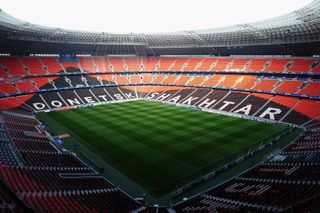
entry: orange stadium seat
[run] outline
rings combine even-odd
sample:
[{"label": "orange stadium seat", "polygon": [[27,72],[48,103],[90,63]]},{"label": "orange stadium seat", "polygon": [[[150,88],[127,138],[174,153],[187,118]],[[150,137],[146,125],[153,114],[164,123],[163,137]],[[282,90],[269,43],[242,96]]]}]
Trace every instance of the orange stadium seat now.
[{"label": "orange stadium seat", "polygon": [[93,58],[89,57],[91,58],[86,57],[83,57],[79,58],[79,63],[83,70],[86,71],[94,72],[98,69],[95,68],[95,64],[93,60]]},{"label": "orange stadium seat", "polygon": [[18,107],[21,103],[17,98],[13,97],[7,97],[9,98],[4,98],[0,99],[0,109],[2,110],[6,110],[12,108]]},{"label": "orange stadium seat", "polygon": [[266,94],[260,93],[252,93],[252,95],[258,97],[268,100],[274,97],[273,96],[273,95]]},{"label": "orange stadium seat", "polygon": [[30,81],[26,80],[28,81],[22,82],[17,82],[15,83],[18,89],[22,92],[24,91],[37,90],[37,88],[33,85],[32,85]]},{"label": "orange stadium seat", "polygon": [[121,76],[117,75],[116,78],[116,82],[119,84],[129,84],[130,83],[128,79],[128,76]]},{"label": "orange stadium seat", "polygon": [[270,66],[266,67],[265,71],[268,72],[282,72],[286,70],[286,65],[292,60],[286,59],[271,59],[271,61]]},{"label": "orange stadium seat", "polygon": [[153,83],[159,83],[157,84],[162,83],[163,79],[164,81],[165,76],[163,75],[159,75],[155,76],[155,77],[153,81]]},{"label": "orange stadium seat", "polygon": [[240,75],[226,75],[226,76],[225,80],[220,83],[219,86],[224,87],[232,87],[237,83],[235,82],[239,79]]},{"label": "orange stadium seat", "polygon": [[48,57],[43,57],[45,58],[40,58],[40,60],[45,67],[47,67],[49,73],[56,73],[63,70],[62,69],[62,68],[58,62],[56,58]]},{"label": "orange stadium seat", "polygon": [[263,71],[265,68],[265,64],[269,61],[271,60],[269,59],[251,59],[251,60],[248,67],[244,70],[249,71],[257,71],[255,72]]},{"label": "orange stadium seat", "polygon": [[172,68],[169,70],[176,70],[180,71],[178,70],[183,70],[184,68],[184,64],[185,66],[188,60],[187,58],[177,58],[174,62],[174,64]]},{"label": "orange stadium seat", "polygon": [[283,80],[281,84],[275,91],[276,92],[292,93],[296,93],[299,87],[302,83],[301,81],[291,80]]},{"label": "orange stadium seat", "polygon": [[99,75],[99,76],[102,80],[110,82],[114,82],[114,79],[117,78],[113,76],[115,75]]},{"label": "orange stadium seat", "polygon": [[26,67],[28,67],[30,73],[33,74],[45,74],[46,72],[43,68],[43,67],[40,60],[38,59],[40,58],[22,58],[21,61]]},{"label": "orange stadium seat", "polygon": [[318,101],[310,100],[306,99],[302,99],[296,106],[294,109],[296,111],[301,112],[301,113],[306,115],[311,118],[318,118],[316,119],[320,121],[320,117],[318,117],[320,114],[320,102]]},{"label": "orange stadium seat", "polygon": [[203,85],[204,86],[216,86],[223,75],[215,74],[215,75],[208,77],[210,78],[206,81],[205,82]]},{"label": "orange stadium seat", "polygon": [[1,63],[2,67],[6,67],[8,71],[11,75],[27,75],[28,73],[23,67],[22,63],[21,62],[18,58],[14,57],[1,57],[0,60],[0,65]]},{"label": "orange stadium seat", "polygon": [[176,78],[178,79],[176,82],[176,84],[185,84],[190,80],[190,76],[181,76]]},{"label": "orange stadium seat", "polygon": [[64,68],[65,69],[72,67],[75,68],[79,69],[79,67],[77,63],[75,62],[61,62],[61,64]]},{"label": "orange stadium seat", "polygon": [[110,66],[111,64],[113,68],[112,70],[116,72],[119,71],[126,71],[125,66],[123,59],[123,58],[110,57],[109,59],[108,57],[108,60],[110,64]]},{"label": "orange stadium seat", "polygon": [[250,59],[246,58],[247,59],[234,59],[234,62],[233,60],[231,67],[230,65],[229,70],[238,71],[236,70],[243,71],[246,69],[245,65],[250,62]]},{"label": "orange stadium seat", "polygon": [[315,96],[320,96],[320,82],[309,82],[307,86],[300,91],[299,94],[303,94]]},{"label": "orange stadium seat", "polygon": [[131,75],[130,78],[130,82],[133,83],[141,83],[141,79],[140,75]]},{"label": "orange stadium seat", "polygon": [[191,71],[197,70],[197,65],[200,63],[201,59],[199,58],[191,58],[186,62],[186,66],[182,69],[184,70]]},{"label": "orange stadium seat", "polygon": [[97,67],[97,70],[103,72],[107,71],[111,71],[111,70],[108,64],[107,65],[104,57],[94,57],[93,59],[94,63]]},{"label": "orange stadium seat", "polygon": [[217,61],[216,66],[213,67],[212,70],[220,71],[227,70],[229,65],[233,60],[232,58],[219,58]]},{"label": "orange stadium seat", "polygon": [[162,83],[165,84],[173,84],[175,81],[177,77],[178,76],[172,75],[174,76],[167,76]]},{"label": "orange stadium seat", "polygon": [[315,61],[316,63],[316,60],[304,59],[295,59],[294,61],[293,59],[293,64],[290,68],[289,67],[287,71],[290,72],[307,72],[311,71],[311,66]]},{"label": "orange stadium seat", "polygon": [[146,59],[144,62],[145,67],[144,70],[151,71],[157,70],[159,69],[155,66],[159,63],[160,59],[158,58],[148,58],[150,59]]},{"label": "orange stadium seat", "polygon": [[152,83],[153,79],[153,76],[151,75],[143,75],[142,78],[143,78],[142,81],[144,83]]},{"label": "orange stadium seat", "polygon": [[[48,77],[35,77],[30,79],[30,80],[34,81],[36,85],[36,86],[39,90],[40,88],[41,87],[49,83],[49,81],[48,83],[49,79]],[[50,78],[50,79],[54,80],[58,78],[59,77],[53,77],[55,76],[51,77]]]},{"label": "orange stadium seat", "polygon": [[[256,81],[256,76],[249,75],[245,75],[243,76],[239,76],[239,82],[234,86],[237,88],[250,89],[255,85]],[[240,80],[241,78],[241,82]]]},{"label": "orange stadium seat", "polygon": [[192,80],[189,81],[188,85],[201,85],[203,82],[205,78],[206,77],[200,76],[193,76]]},{"label": "orange stadium seat", "polygon": [[[30,94],[28,95],[24,95],[17,97],[12,97],[4,98],[0,99],[0,109],[2,110],[11,109],[9,108],[14,108],[18,107],[24,103],[34,95]],[[24,106],[23,108],[25,108]]]},{"label": "orange stadium seat", "polygon": [[278,80],[267,79],[263,79],[252,89],[257,90],[272,91],[275,85],[278,81]]},{"label": "orange stadium seat", "polygon": [[18,92],[17,90],[13,85],[9,84],[0,84],[0,94],[13,93]]},{"label": "orange stadium seat", "polygon": [[201,60],[200,65],[197,70],[202,71],[211,70],[212,64],[216,63],[217,61],[217,59],[215,58],[205,58]]},{"label": "orange stadium seat", "polygon": [[124,58],[124,61],[127,66],[128,66],[128,70],[131,71],[141,71],[141,65],[143,64],[143,60],[140,58]]},{"label": "orange stadium seat", "polygon": [[174,63],[176,59],[177,58],[161,58],[159,61],[159,68],[157,70],[163,71],[167,71],[171,69],[171,67]]},{"label": "orange stadium seat", "polygon": [[291,108],[296,104],[299,99],[299,98],[294,97],[282,96],[276,95],[272,100],[272,101],[280,104],[289,108]]},{"label": "orange stadium seat", "polygon": [[102,58],[104,59],[100,60],[100,63],[105,62],[102,64],[104,64],[106,71],[113,71],[113,68],[111,63],[109,59],[109,57],[105,57],[107,58]]}]

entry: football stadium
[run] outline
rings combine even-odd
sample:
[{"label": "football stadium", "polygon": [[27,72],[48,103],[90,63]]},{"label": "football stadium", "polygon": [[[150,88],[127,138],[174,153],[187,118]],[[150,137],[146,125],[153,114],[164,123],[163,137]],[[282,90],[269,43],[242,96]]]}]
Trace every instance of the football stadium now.
[{"label": "football stadium", "polygon": [[320,0],[315,0],[290,12],[267,19],[207,29],[177,30],[173,32],[127,33],[98,32],[41,25],[17,17],[0,8],[0,212],[104,212],[161,213],[224,212],[320,212]]}]

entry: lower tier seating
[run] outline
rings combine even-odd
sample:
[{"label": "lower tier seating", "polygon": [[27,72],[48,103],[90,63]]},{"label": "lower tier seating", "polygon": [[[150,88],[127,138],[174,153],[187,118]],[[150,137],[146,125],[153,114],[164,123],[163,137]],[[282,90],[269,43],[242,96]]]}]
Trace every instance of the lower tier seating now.
[{"label": "lower tier seating", "polygon": [[10,160],[1,155],[0,160],[0,181],[2,180],[4,184],[12,190],[14,198],[23,201],[16,205],[8,197],[0,186],[0,200],[1,210],[12,212],[19,212],[19,209],[31,208],[36,211],[44,212],[129,212],[137,209],[141,209],[142,205],[125,194],[85,164],[73,154],[64,151],[58,146],[53,144],[43,133],[39,132],[37,127],[39,123],[31,114],[25,114],[21,109],[14,111],[2,113],[0,124],[4,121],[4,125],[0,125],[7,133],[0,139],[11,145],[10,149],[1,142],[0,151],[1,154],[10,152],[16,159]]},{"label": "lower tier seating", "polygon": [[309,130],[298,140],[281,152],[273,156],[261,164],[233,179],[215,188],[184,202],[179,203],[175,207],[176,212],[212,212],[210,211],[233,212],[249,211],[254,212],[285,212],[290,211],[294,212],[299,208],[299,204],[309,200],[320,196],[320,175],[319,171],[320,167],[319,160],[320,156],[318,150],[317,142],[320,140],[319,128],[316,124],[314,128]]},{"label": "lower tier seating", "polygon": [[138,208],[140,205],[134,202],[126,196],[115,189],[114,191],[100,190],[95,192],[91,191],[83,192],[71,192],[41,193],[33,194],[19,193],[20,197],[32,208],[41,212],[98,212],[116,212],[123,213],[132,211]]}]

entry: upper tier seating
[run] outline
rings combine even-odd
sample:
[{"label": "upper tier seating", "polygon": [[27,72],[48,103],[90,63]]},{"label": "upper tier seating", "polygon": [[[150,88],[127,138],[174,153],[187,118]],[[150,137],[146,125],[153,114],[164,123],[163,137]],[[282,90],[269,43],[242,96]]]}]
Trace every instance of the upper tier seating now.
[{"label": "upper tier seating", "polygon": [[62,71],[62,67],[61,66],[58,62],[56,58],[48,57],[43,57],[39,58],[39,59],[43,65],[45,70],[47,70],[47,72],[52,73],[56,73]]},{"label": "upper tier seating", "polygon": [[46,74],[47,72],[44,68],[40,59],[38,58],[22,58],[21,61],[24,66],[29,70],[29,73],[34,74]]},{"label": "upper tier seating", "polygon": [[43,74],[48,73],[54,73],[65,70],[69,67],[74,67],[84,71],[88,71],[92,72],[99,71],[139,71],[144,70],[153,71],[157,70],[164,71],[172,70],[173,71],[202,71],[206,70],[219,71],[236,71],[259,72],[263,71],[270,72],[306,72],[319,72],[320,69],[319,60],[313,59],[298,59],[292,58],[288,59],[266,58],[183,58],[168,57],[162,58],[149,58],[115,57],[79,57],[77,62],[65,62],[59,63],[58,59],[50,57],[27,57],[23,58],[9,57],[0,57],[0,76],[11,75]]},{"label": "upper tier seating", "polygon": [[24,69],[23,65],[20,59],[15,57],[0,57],[0,65],[2,68],[2,70],[7,70],[8,74],[13,75],[26,75],[30,73],[28,71]]}]

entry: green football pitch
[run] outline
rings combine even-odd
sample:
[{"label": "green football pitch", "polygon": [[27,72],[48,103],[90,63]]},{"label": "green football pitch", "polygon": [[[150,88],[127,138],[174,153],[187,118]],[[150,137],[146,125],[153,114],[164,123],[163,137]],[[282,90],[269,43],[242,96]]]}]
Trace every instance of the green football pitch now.
[{"label": "green football pitch", "polygon": [[177,189],[202,176],[247,153],[250,148],[252,149],[286,131],[290,127],[259,122],[190,109],[183,107],[172,106],[149,101],[132,101],[128,102],[117,103],[64,111],[58,111],[38,114],[40,119],[53,128],[54,132],[67,133],[72,137],[76,138],[78,143],[84,146],[100,157],[106,162],[139,185],[153,196],[158,197]]}]

